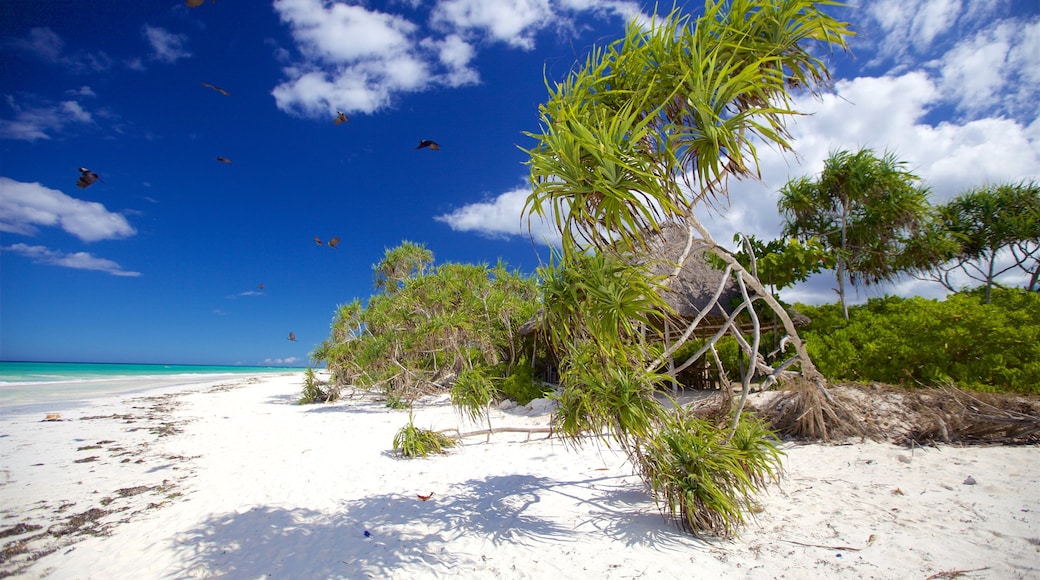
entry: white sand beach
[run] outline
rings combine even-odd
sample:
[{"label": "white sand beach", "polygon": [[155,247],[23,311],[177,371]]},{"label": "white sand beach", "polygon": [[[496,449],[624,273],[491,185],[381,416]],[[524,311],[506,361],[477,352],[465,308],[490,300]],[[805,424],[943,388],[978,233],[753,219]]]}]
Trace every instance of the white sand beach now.
[{"label": "white sand beach", "polygon": [[[471,438],[445,456],[407,460],[391,454],[393,434],[408,422],[408,414],[362,394],[330,405],[297,406],[303,376],[294,374],[202,384],[105,399],[61,412],[57,420],[46,420],[46,412],[0,415],[0,574],[21,578],[746,578],[955,578],[1040,578],[1040,450],[1036,447],[950,447],[909,449],[882,443],[788,445],[783,480],[760,496],[762,511],[731,541],[688,537],[663,518],[622,453],[594,444],[576,451],[557,441],[516,433]],[[442,397],[415,407],[415,425],[435,429],[470,428]],[[548,425],[548,413],[520,408],[493,412],[494,427]]]}]

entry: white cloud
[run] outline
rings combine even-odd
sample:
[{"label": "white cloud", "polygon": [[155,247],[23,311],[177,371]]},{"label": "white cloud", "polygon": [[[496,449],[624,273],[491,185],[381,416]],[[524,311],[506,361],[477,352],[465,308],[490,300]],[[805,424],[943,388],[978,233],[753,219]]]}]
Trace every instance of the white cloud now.
[{"label": "white cloud", "polygon": [[431,81],[431,59],[420,50],[420,43],[412,37],[419,27],[401,17],[342,3],[325,4],[319,0],[276,0],[274,5],[282,21],[288,24],[298,48],[305,58],[303,62],[285,67],[288,80],[278,85],[272,92],[280,109],[297,114],[316,117],[330,114],[338,110],[372,112],[388,106],[394,93],[423,90]]},{"label": "white cloud", "polygon": [[302,51],[309,55],[334,64],[366,58],[397,55],[407,52],[411,45],[410,36],[419,28],[415,24],[399,16],[376,11],[370,11],[361,6],[355,6],[339,3],[326,3],[315,0],[276,0],[274,6],[282,21],[289,24],[293,35]]},{"label": "white cloud", "polygon": [[425,39],[423,45],[431,48],[437,53],[440,63],[446,67],[447,71],[443,76],[443,84],[452,87],[462,86],[479,83],[479,73],[469,66],[475,55],[475,49],[459,35],[453,34],[442,40]]},{"label": "white cloud", "polygon": [[172,63],[182,58],[190,57],[191,53],[186,49],[187,35],[172,33],[162,28],[145,25],[143,29],[143,34],[148,41],[153,51],[152,58],[163,63]]},{"label": "white cloud", "polygon": [[559,245],[559,235],[551,224],[535,217],[529,223],[523,216],[523,207],[531,191],[530,187],[522,186],[501,194],[490,200],[466,205],[447,214],[436,216],[435,220],[449,225],[454,231],[475,233],[492,238],[506,238],[517,236],[532,238],[535,242],[550,245]]},{"label": "white cloud", "polygon": [[291,357],[279,358],[267,358],[263,360],[264,364],[279,365],[291,365],[302,361],[303,360],[297,357],[289,356]]},{"label": "white cloud", "polygon": [[[480,83],[480,73],[472,64],[482,41],[503,43],[521,49],[533,48],[537,33],[549,27],[564,30],[574,27],[574,15],[581,13],[629,18],[642,16],[636,2],[616,0],[594,2],[587,0],[437,0],[429,11],[429,29],[402,15],[384,12],[358,4],[317,0],[274,0],[274,7],[282,22],[288,26],[300,57],[294,58],[290,51],[275,49],[276,58],[283,63],[286,80],[271,90],[278,107],[292,114],[314,117],[326,116],[337,111],[371,113],[390,106],[399,94],[419,92],[438,86],[459,87]],[[421,2],[402,1],[415,9],[420,8]]]},{"label": "white cloud", "polygon": [[554,15],[548,0],[440,0],[434,9],[431,18],[434,25],[453,30],[471,31],[478,30],[487,34],[491,39],[509,44],[518,48],[529,49],[534,48],[534,34],[551,23]]},{"label": "white cloud", "polygon": [[77,95],[83,97],[95,97],[97,96],[90,86],[84,85],[77,89],[71,89],[65,92],[71,95]]},{"label": "white cloud", "polygon": [[878,57],[872,64],[877,65],[886,60],[893,60],[898,64],[913,62],[919,57],[930,53],[947,40],[960,36],[963,31],[978,27],[978,23],[992,21],[995,15],[1003,10],[1006,2],[1002,0],[875,0],[863,4],[864,11],[855,13],[858,21],[861,13],[868,17],[857,24],[860,34],[858,42],[864,43],[876,50]]},{"label": "white cloud", "polygon": [[80,200],[35,182],[29,183],[19,182],[6,177],[0,177],[0,231],[25,235],[36,235],[39,226],[56,226],[86,242],[127,237],[134,235],[136,231],[121,214],[110,212],[100,203]]},{"label": "white cloud", "polygon": [[75,123],[92,124],[93,116],[76,101],[66,101],[56,104],[46,103],[38,106],[24,107],[15,101],[13,97],[7,96],[7,103],[14,113],[13,119],[0,119],[0,133],[4,138],[31,141],[42,139],[50,139],[52,135],[61,131],[68,125]]},{"label": "white cloud", "polygon": [[116,276],[129,277],[136,277],[142,275],[138,272],[124,270],[119,264],[111,260],[96,257],[89,253],[85,252],[66,253],[41,246],[33,246],[20,243],[3,247],[3,251],[11,251],[28,257],[37,263],[47,264],[75,269],[102,271]]},{"label": "white cloud", "polygon": [[1035,118],[1040,98],[1040,18],[1028,23],[1008,19],[997,23],[960,42],[942,57],[940,67],[943,91],[960,110],[970,114],[989,111]]}]

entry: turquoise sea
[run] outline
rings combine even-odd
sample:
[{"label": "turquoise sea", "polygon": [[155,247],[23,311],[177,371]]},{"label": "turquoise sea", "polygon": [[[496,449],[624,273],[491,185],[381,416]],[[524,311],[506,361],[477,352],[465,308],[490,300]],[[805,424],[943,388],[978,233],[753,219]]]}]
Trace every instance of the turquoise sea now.
[{"label": "turquoise sea", "polygon": [[158,388],[239,378],[245,375],[281,374],[303,372],[304,368],[235,366],[82,363],[10,362],[0,361],[0,408],[9,412],[16,406],[43,404],[73,406],[76,402],[102,396],[130,393]]}]

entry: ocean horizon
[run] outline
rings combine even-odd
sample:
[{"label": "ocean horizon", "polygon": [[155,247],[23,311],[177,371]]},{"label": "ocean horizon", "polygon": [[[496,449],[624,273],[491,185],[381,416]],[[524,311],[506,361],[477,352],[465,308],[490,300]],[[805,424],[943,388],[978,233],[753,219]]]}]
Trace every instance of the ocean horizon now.
[{"label": "ocean horizon", "polygon": [[304,372],[304,367],[160,364],[7,361],[0,361],[0,407],[6,412],[16,411],[18,407],[41,404],[74,406],[77,402],[105,396],[131,393],[159,388],[223,380],[244,376]]}]

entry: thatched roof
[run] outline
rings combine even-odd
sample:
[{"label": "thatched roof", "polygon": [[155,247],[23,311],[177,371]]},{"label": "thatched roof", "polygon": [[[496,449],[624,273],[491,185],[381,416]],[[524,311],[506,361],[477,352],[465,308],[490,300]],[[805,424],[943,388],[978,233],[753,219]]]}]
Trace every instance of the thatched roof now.
[{"label": "thatched roof", "polygon": [[[693,237],[688,255],[677,276],[672,277],[678,262],[682,257],[689,240],[687,227],[674,223],[669,223],[647,238],[648,248],[643,262],[653,275],[668,276],[665,285],[668,290],[661,296],[680,319],[689,320],[697,317],[705,309],[711,307],[704,320],[703,329],[697,335],[714,332],[721,320],[729,316],[733,309],[743,301],[736,280],[731,276],[723,283],[724,269],[716,268],[709,259],[708,243],[698,237]],[[797,328],[806,325],[812,320],[788,307],[787,312]],[[710,304],[721,283],[723,289],[716,304]],[[749,297],[755,293],[748,287]],[[770,326],[765,320],[762,326]]]},{"label": "thatched roof", "polygon": [[[708,261],[707,244],[702,240],[694,238],[688,256],[678,275],[670,278],[688,243],[687,229],[677,224],[669,223],[662,227],[661,231],[650,236],[647,241],[649,249],[641,259],[652,275],[670,277],[666,282],[668,291],[661,296],[680,318],[691,319],[699,315],[710,303],[722,282],[724,271],[716,268]],[[707,315],[711,318],[726,318],[731,311],[731,306],[741,301],[740,289],[732,278],[726,280],[718,302]]]},{"label": "thatched roof", "polygon": [[[665,284],[667,290],[661,296],[678,318],[689,321],[700,315],[702,311],[710,306],[710,310],[701,322],[695,335],[704,336],[713,334],[736,306],[742,302],[740,290],[732,275],[726,280],[717,303],[711,304],[713,298],[723,280],[724,270],[715,267],[709,260],[708,244],[699,238],[694,238],[683,266],[677,276],[672,277],[678,262],[682,257],[688,242],[688,229],[681,224],[667,223],[660,230],[647,236],[647,248],[645,253],[640,253],[633,261],[646,267],[650,275],[667,277]],[[526,335],[535,332],[544,322],[544,312],[541,310],[519,328],[519,334]],[[788,308],[788,312],[796,326],[805,326],[811,319]],[[765,320],[762,326],[770,326]],[[754,294],[748,288],[749,296]]]}]

